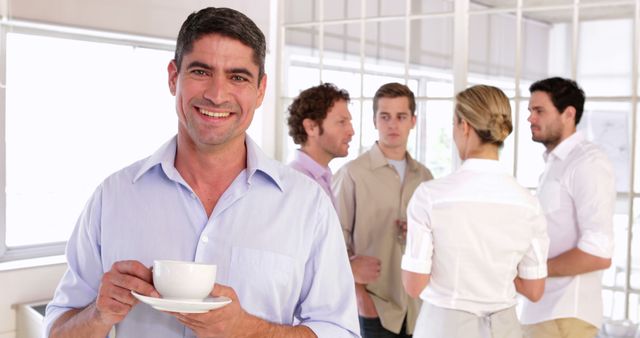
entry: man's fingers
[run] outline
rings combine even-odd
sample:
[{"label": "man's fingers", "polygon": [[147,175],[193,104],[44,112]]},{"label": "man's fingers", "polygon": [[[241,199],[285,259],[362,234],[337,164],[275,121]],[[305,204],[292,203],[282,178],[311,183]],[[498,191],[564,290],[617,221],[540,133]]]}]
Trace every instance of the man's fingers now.
[{"label": "man's fingers", "polygon": [[222,296],[230,298],[233,301],[237,299],[237,297],[235,291],[231,288],[227,286],[220,284],[216,283],[213,288],[210,294],[215,297],[219,297]]},{"label": "man's fingers", "polygon": [[159,297],[159,295],[153,286],[145,281],[140,279],[135,276],[124,274],[115,273],[111,275],[110,280],[112,284],[118,287],[128,290],[132,290],[140,294],[153,296],[154,297]]},{"label": "man's fingers", "polygon": [[152,273],[150,268],[148,268],[138,261],[132,260],[126,261],[120,261],[113,264],[112,268],[122,274],[125,274],[135,276],[140,279],[145,281],[150,284],[152,283]]}]

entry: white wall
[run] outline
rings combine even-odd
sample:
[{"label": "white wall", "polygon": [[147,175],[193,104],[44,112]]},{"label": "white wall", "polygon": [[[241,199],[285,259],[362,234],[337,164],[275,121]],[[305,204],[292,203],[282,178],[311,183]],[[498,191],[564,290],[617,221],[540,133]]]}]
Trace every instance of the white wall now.
[{"label": "white wall", "polygon": [[[182,0],[178,1],[150,0],[0,0],[0,16],[18,19],[86,28],[128,33],[156,37],[174,39],[182,22],[188,14],[206,6],[231,7],[241,11],[253,19],[265,34],[268,43],[275,39],[270,36],[270,19],[271,7],[278,1],[224,0]],[[16,327],[14,304],[50,299],[60,278],[64,272],[65,264],[6,271],[0,271],[0,338],[14,338]],[[269,81],[267,96],[260,112],[255,115],[253,136],[258,135],[260,142],[267,153],[273,155],[275,151],[275,135],[274,131],[275,111],[273,76]],[[273,53],[267,52],[267,73],[275,75],[273,57]]]},{"label": "white wall", "polygon": [[26,303],[42,300],[46,300],[51,298],[59,280],[64,272],[66,265],[60,264],[58,265],[36,268],[13,270],[0,272],[0,338],[14,338],[16,327],[16,311],[13,307],[15,304]]}]

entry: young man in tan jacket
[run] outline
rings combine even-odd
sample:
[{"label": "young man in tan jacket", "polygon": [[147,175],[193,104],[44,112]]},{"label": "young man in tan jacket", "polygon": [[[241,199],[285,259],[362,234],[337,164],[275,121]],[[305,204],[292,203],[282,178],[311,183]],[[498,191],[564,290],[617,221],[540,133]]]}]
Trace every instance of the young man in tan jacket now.
[{"label": "young man in tan jacket", "polygon": [[333,190],[335,194],[338,212],[345,237],[355,281],[362,338],[379,337],[411,337],[420,307],[420,301],[409,297],[402,286],[400,264],[404,250],[406,231],[406,207],[416,187],[422,182],[433,178],[429,170],[411,157],[407,151],[408,137],[416,122],[414,95],[407,86],[397,83],[388,83],[379,88],[375,95],[373,104],[374,124],[379,134],[378,141],[366,152],[340,169],[334,176]]}]

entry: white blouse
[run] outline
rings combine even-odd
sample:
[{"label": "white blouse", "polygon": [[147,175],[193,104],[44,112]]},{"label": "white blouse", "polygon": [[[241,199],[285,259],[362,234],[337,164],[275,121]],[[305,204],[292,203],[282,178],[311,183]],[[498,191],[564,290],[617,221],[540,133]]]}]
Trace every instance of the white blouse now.
[{"label": "white blouse", "polygon": [[513,177],[504,171],[498,161],[491,160],[467,159],[457,172],[443,178],[422,183],[415,192],[407,208],[408,228],[406,249],[402,261],[402,270],[431,275],[430,282],[420,296],[424,300],[436,306],[484,315],[516,305],[516,292],[514,282],[516,276],[526,279],[539,279],[547,276],[546,262],[549,244],[545,219],[537,199],[517,183]]}]

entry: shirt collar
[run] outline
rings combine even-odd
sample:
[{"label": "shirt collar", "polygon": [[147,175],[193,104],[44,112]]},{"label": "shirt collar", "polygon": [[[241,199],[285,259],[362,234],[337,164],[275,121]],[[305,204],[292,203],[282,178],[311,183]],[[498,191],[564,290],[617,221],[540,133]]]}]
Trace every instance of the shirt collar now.
[{"label": "shirt collar", "polygon": [[563,161],[575,147],[580,143],[586,139],[583,133],[579,131],[577,131],[571,135],[555,147],[551,152],[545,151],[543,155],[544,160],[547,161],[550,155],[554,156]]},{"label": "shirt collar", "polygon": [[[250,137],[246,134],[245,141],[247,152],[247,183],[250,184],[254,175],[259,172],[267,176],[281,191],[283,189],[281,176],[276,161],[268,157]],[[177,136],[174,136],[146,159],[134,178],[133,183],[134,183],[151,169],[157,165],[161,165],[163,171],[167,177],[175,181],[183,181],[175,167],[175,159],[177,143]]]},{"label": "shirt collar", "polygon": [[459,170],[461,171],[466,170],[479,172],[502,173],[506,173],[506,169],[496,160],[471,158],[464,161],[461,166]]},{"label": "shirt collar", "polygon": [[[371,147],[370,152],[371,161],[372,169],[376,169],[380,167],[387,166],[390,164],[379,147],[377,140],[376,143]],[[418,170],[418,163],[411,156],[408,152],[405,152],[405,157],[408,168],[412,171]]]}]

